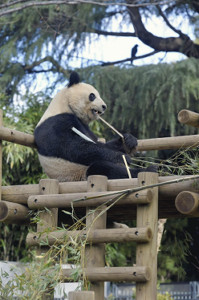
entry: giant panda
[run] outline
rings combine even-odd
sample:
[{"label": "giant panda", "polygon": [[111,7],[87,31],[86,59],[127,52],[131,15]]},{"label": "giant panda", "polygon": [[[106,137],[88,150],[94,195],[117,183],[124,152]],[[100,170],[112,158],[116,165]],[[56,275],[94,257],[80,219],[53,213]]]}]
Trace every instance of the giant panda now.
[{"label": "giant panda", "polygon": [[[125,152],[131,153],[136,149],[137,143],[137,139],[130,134],[124,134],[124,141],[120,137],[102,144],[88,127],[89,123],[94,120],[104,113],[107,107],[105,103],[101,98],[98,91],[91,85],[81,82],[79,76],[76,72],[71,72],[68,86],[59,91],[55,96],[37,125],[34,132],[35,142],[38,150],[39,160],[44,171],[49,177],[61,181],[80,181],[85,180],[90,175],[102,175],[106,176],[110,179],[128,178],[128,174],[121,155],[125,155],[128,163],[131,157]],[[142,171],[142,169],[130,169],[131,177],[137,177],[138,172]]]}]

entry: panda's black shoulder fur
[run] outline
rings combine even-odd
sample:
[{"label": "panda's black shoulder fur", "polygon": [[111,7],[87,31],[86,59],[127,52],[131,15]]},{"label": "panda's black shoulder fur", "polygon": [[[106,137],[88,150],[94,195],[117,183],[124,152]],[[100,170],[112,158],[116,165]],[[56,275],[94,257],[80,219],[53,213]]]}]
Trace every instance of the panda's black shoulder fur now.
[{"label": "panda's black shoulder fur", "polygon": [[46,156],[52,156],[65,158],[60,152],[63,144],[71,144],[71,143],[75,144],[76,140],[79,136],[72,131],[72,127],[74,127],[93,140],[97,141],[96,137],[87,125],[83,124],[75,115],[67,113],[62,113],[64,114],[59,114],[48,118],[36,128],[34,132],[35,140],[39,153]]},{"label": "panda's black shoulder fur", "polygon": [[[67,113],[63,113],[50,117],[43,122],[35,129],[34,133],[35,141],[39,154],[49,157],[57,158],[61,158],[66,160],[72,162],[85,165],[91,165],[93,162],[102,160],[107,161],[111,161],[115,163],[123,161],[122,154],[119,150],[123,150],[115,143],[117,149],[115,149],[112,143],[108,143],[104,144],[97,142],[97,138],[87,125],[82,123],[75,115]],[[72,127],[74,127],[82,133],[91,139],[94,142],[87,141],[81,137],[72,130]]]},{"label": "panda's black shoulder fur", "polygon": [[70,87],[75,84],[78,84],[80,82],[80,78],[78,73],[74,71],[70,74],[70,75],[68,87]]}]

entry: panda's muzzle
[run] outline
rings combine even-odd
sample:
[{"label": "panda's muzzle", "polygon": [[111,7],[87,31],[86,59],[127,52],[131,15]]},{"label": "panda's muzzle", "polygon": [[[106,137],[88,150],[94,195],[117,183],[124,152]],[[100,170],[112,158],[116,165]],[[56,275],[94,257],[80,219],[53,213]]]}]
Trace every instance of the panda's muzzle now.
[{"label": "panda's muzzle", "polygon": [[102,115],[106,109],[107,108],[106,105],[102,105],[102,110],[99,110],[95,108],[92,109],[92,113],[95,115]]}]

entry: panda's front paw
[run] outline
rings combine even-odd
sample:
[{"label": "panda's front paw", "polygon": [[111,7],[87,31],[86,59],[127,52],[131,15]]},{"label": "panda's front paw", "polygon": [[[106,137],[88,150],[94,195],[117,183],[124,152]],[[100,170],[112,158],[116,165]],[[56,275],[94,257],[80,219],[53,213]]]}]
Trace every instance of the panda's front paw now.
[{"label": "panda's front paw", "polygon": [[157,173],[158,171],[158,165],[152,165],[146,168],[147,173],[148,172],[152,172]]},{"label": "panda's front paw", "polygon": [[138,142],[137,144],[137,138],[136,138],[132,135],[127,133],[123,135],[124,137],[124,149],[126,153],[131,154],[135,153]]}]

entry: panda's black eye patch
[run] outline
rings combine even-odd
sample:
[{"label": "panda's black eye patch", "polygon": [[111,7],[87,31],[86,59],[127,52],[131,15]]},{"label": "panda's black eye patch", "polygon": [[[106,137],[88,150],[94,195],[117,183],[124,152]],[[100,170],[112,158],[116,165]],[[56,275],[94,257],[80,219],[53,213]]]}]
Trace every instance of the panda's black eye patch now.
[{"label": "panda's black eye patch", "polygon": [[91,102],[95,100],[96,98],[95,94],[93,93],[92,92],[89,96],[89,99]]}]

